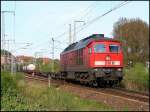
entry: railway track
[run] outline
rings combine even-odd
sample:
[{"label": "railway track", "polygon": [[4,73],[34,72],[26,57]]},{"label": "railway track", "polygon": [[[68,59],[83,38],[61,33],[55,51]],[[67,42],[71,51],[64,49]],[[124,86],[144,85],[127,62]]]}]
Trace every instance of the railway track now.
[{"label": "railway track", "polygon": [[70,86],[76,86],[80,88],[84,88],[83,89],[85,88],[89,90],[94,91],[97,93],[103,93],[116,96],[122,97],[138,101],[140,102],[149,103],[149,95],[146,93],[137,92],[129,91],[125,89],[115,88],[93,88],[84,86],[71,84],[69,83]]},{"label": "railway track", "polygon": [[[33,75],[29,74],[26,74],[25,72],[24,76],[25,74],[25,79],[30,80],[36,80],[46,84],[50,83],[49,82],[48,77],[44,77],[40,75],[31,76]],[[59,86],[64,83],[60,82],[62,81],[59,81],[51,79],[50,81],[51,85],[59,87],[57,86]]]},{"label": "railway track", "polygon": [[128,91],[125,90],[125,91],[121,89],[119,90],[120,89],[107,88],[105,89],[101,90],[103,89],[100,89],[96,90],[104,93],[107,93],[113,95],[124,97],[135,100],[142,102],[147,102],[148,104],[149,100],[149,96],[145,95],[144,95],[140,93],[134,92],[136,93]]},{"label": "railway track", "polygon": [[[62,86],[60,85],[71,86],[81,88],[85,89],[85,88],[92,91],[103,93],[116,96],[122,97],[134,100],[141,102],[149,103],[149,94],[147,93],[136,92],[129,90],[121,88],[116,87],[114,88],[90,88],[92,87],[83,86],[78,84],[72,83],[67,82],[63,80],[59,80],[51,79],[51,83],[53,83],[53,85]],[[31,74],[25,74],[25,77],[28,79],[36,80],[41,81],[47,83],[48,83],[48,77],[44,77],[41,75],[37,75],[33,77]]]}]

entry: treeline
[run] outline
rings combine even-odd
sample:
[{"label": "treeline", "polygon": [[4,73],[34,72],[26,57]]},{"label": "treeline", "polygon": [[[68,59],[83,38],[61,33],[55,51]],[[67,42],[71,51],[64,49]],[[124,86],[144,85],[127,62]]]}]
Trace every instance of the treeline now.
[{"label": "treeline", "polygon": [[1,55],[10,55],[11,57],[11,53],[9,51],[2,49],[1,50]]},{"label": "treeline", "polygon": [[133,63],[140,62],[144,64],[145,64],[146,61],[149,61],[149,25],[145,22],[142,20],[138,18],[133,19],[121,18],[114,24],[113,31],[113,36],[117,39],[121,41],[123,45],[124,56],[124,60],[126,64],[129,60],[133,62]]},{"label": "treeline", "polygon": [[[55,72],[59,72],[60,70],[60,60],[56,59],[54,61],[53,60],[50,59],[50,62],[45,64],[42,63],[44,62],[40,59],[38,60],[37,61],[36,66],[37,64],[36,68],[37,66],[37,70],[39,70],[43,72],[52,72],[53,70],[51,69],[54,69],[54,73]],[[53,66],[53,62],[54,62],[54,64]],[[54,66],[54,68],[52,67]]]}]

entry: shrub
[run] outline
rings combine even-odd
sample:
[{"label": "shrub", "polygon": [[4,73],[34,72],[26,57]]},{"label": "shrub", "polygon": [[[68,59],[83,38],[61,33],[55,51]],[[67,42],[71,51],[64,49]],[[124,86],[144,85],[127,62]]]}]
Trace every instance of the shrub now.
[{"label": "shrub", "polygon": [[98,103],[95,101],[81,99],[78,97],[72,94],[67,92],[60,89],[57,89],[51,86],[49,89],[45,84],[41,84],[37,81],[34,81],[26,83],[25,82],[21,73],[19,73],[11,75],[10,73],[6,72],[2,72],[1,75],[1,92],[3,93],[1,99],[1,110],[7,111],[7,110],[11,111],[10,110],[14,111],[19,110],[30,111],[30,110],[34,111],[45,110],[65,110],[63,111],[70,110],[112,110],[112,107],[109,107],[101,103]]},{"label": "shrub", "polygon": [[15,76],[10,74],[11,73],[6,72],[2,72],[1,75],[1,93],[2,95],[6,93],[9,93],[16,90],[16,85],[17,87]]},{"label": "shrub", "polygon": [[140,91],[142,90],[143,91],[148,91],[149,87],[149,73],[146,69],[142,63],[136,63],[132,68],[128,69],[124,69],[125,77],[124,75],[124,80],[122,81],[125,87],[129,89],[132,89]]}]

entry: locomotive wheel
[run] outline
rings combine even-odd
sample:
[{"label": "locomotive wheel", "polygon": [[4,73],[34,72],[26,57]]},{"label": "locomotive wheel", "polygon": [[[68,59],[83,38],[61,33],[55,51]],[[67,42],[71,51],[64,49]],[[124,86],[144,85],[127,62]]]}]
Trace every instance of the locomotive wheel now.
[{"label": "locomotive wheel", "polygon": [[112,88],[118,86],[119,82],[118,84],[118,80],[114,81],[113,81],[111,86]]},{"label": "locomotive wheel", "polygon": [[114,81],[110,80],[109,83],[109,87],[113,87],[114,85]]},{"label": "locomotive wheel", "polygon": [[80,81],[80,84],[85,85],[85,81]]},{"label": "locomotive wheel", "polygon": [[97,81],[95,80],[93,81],[92,82],[92,86],[97,87],[98,85]]}]

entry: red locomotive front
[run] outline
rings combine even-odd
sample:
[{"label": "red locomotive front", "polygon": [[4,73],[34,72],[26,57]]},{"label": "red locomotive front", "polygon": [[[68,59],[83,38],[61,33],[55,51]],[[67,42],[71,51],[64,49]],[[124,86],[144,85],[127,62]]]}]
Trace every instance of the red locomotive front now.
[{"label": "red locomotive front", "polygon": [[111,42],[104,40],[106,41],[101,40],[99,41],[98,41],[91,43],[92,45],[88,47],[89,51],[91,48],[91,53],[88,53],[90,57],[89,59],[90,65],[90,67],[108,67],[106,68],[111,67],[118,67],[122,68],[123,66],[123,57],[120,43],[119,42],[115,42],[109,41]]},{"label": "red locomotive front", "polygon": [[100,34],[93,34],[93,35],[83,39],[76,43],[71,44],[71,45],[64,50],[61,54],[60,58],[61,62],[61,69],[63,76],[65,76],[66,79],[70,79],[77,80],[84,83],[91,83],[95,85],[103,83],[108,83],[112,85],[117,83],[121,81],[123,77],[122,68],[123,70],[123,53],[121,48],[121,44],[119,41],[109,38],[104,37],[104,35]]}]

